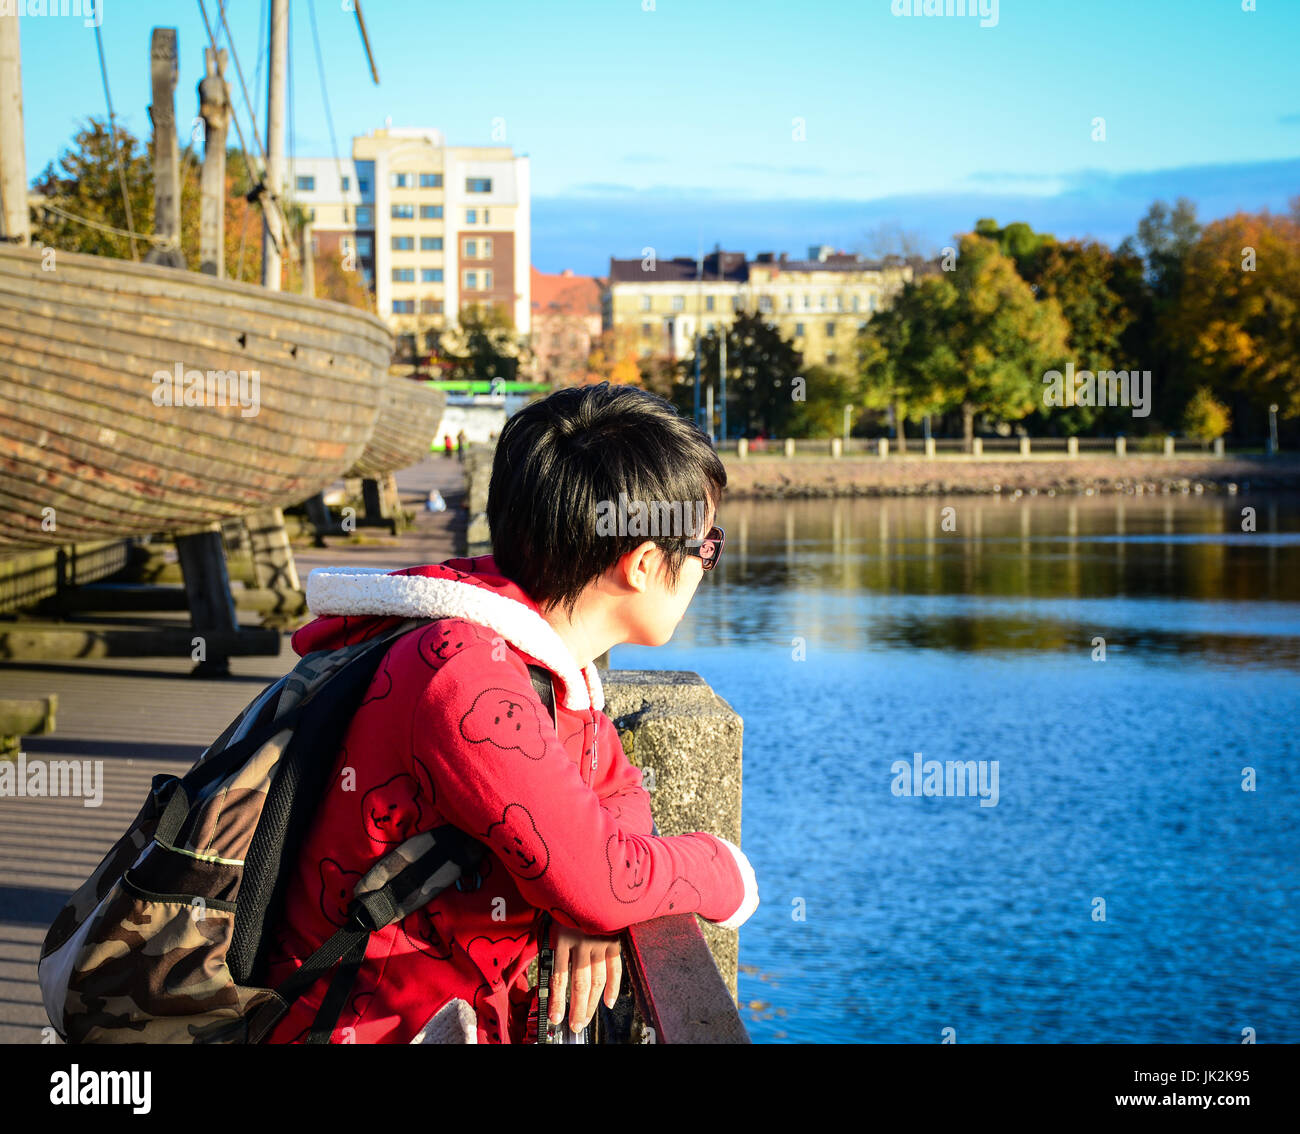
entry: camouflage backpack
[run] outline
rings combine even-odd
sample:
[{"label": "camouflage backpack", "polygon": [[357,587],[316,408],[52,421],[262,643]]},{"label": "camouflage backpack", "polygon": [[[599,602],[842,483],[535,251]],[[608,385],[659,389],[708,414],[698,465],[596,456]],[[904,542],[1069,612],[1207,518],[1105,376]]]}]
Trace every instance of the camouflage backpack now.
[{"label": "camouflage backpack", "polygon": [[[361,964],[370,935],[427,904],[484,855],[482,845],[450,825],[415,835],[384,856],[356,884],[347,922],[277,989],[263,986],[270,935],[300,848],[330,776],[339,743],[387,649],[403,634],[428,624],[429,620],[409,620],[363,643],[309,654],[250,703],[183,777],[158,775],[135,821],[55,919],[43,943],[37,972],[47,1013],[58,1034],[69,1043],[256,1043],[263,1040],[296,999],[318,979],[335,972],[306,1042],[328,1043]],[[546,670],[529,666],[534,686],[554,719],[553,688]]]}]

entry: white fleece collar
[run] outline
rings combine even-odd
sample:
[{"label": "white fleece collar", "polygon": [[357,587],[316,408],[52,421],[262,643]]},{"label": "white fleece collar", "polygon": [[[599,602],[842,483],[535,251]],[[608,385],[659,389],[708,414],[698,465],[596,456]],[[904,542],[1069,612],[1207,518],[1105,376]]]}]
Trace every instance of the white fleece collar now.
[{"label": "white fleece collar", "polygon": [[594,663],[580,669],[566,645],[552,627],[536,612],[507,596],[462,580],[415,575],[391,575],[386,568],[324,567],[310,571],[305,594],[309,611],[318,616],[393,616],[409,618],[460,618],[491,629],[560,677],[564,688],[563,705],[570,710],[604,709],[603,689]]}]

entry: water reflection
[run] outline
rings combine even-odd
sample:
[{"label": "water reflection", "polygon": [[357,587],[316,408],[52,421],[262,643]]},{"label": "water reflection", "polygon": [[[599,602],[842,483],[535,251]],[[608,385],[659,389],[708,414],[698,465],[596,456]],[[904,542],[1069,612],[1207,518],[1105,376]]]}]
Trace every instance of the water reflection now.
[{"label": "water reflection", "polygon": [[[718,592],[698,597],[680,638],[723,645],[788,639],[793,619],[802,635],[830,646],[858,650],[902,645],[963,651],[1074,650],[1102,633],[1110,647],[1202,656],[1211,661],[1300,667],[1300,498],[1292,496],[1039,497],[981,497],[739,501],[724,506],[728,551],[707,584]],[[1243,509],[1254,509],[1254,531],[1243,531]]]}]

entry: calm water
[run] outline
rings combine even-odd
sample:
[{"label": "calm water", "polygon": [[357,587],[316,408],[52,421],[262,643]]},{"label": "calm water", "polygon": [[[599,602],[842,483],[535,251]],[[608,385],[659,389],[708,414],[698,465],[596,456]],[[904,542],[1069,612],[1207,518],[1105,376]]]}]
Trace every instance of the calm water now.
[{"label": "calm water", "polygon": [[[745,718],[744,846],[757,871],[763,903],[740,935],[742,1013],[755,1041],[939,1042],[946,1027],[962,1042],[1238,1043],[1247,1027],[1263,1042],[1300,1042],[1300,502],[1281,497],[1037,498],[863,501],[733,502],[720,517],[729,541],[721,567],[705,579],[673,642],[662,648],[616,647],[613,667],[695,669]],[[997,805],[967,797],[894,795],[892,763],[922,759],[998,762]],[[1245,506],[1257,509],[1255,533],[1240,530]],[[942,530],[943,507],[955,507],[956,532]],[[1242,791],[1244,767],[1255,769],[1257,791]],[[1093,661],[1095,637],[1105,638],[1105,661]]]}]

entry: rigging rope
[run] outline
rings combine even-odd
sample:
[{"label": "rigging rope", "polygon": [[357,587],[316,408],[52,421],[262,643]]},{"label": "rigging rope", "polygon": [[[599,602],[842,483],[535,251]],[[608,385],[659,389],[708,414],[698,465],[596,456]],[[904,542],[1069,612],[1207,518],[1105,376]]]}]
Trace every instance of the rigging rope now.
[{"label": "rigging rope", "polygon": [[[135,243],[136,237],[124,169],[118,147],[118,138],[108,79],[100,26],[100,22],[95,22],[95,34],[100,66],[102,83],[106,99],[115,163],[118,167],[119,182],[124,206],[127,229],[124,234],[119,230],[113,230],[129,237],[129,246],[132,260],[138,262],[139,258]],[[86,223],[83,218],[71,217],[75,220],[81,220]],[[92,227],[109,227],[92,224]]]}]

